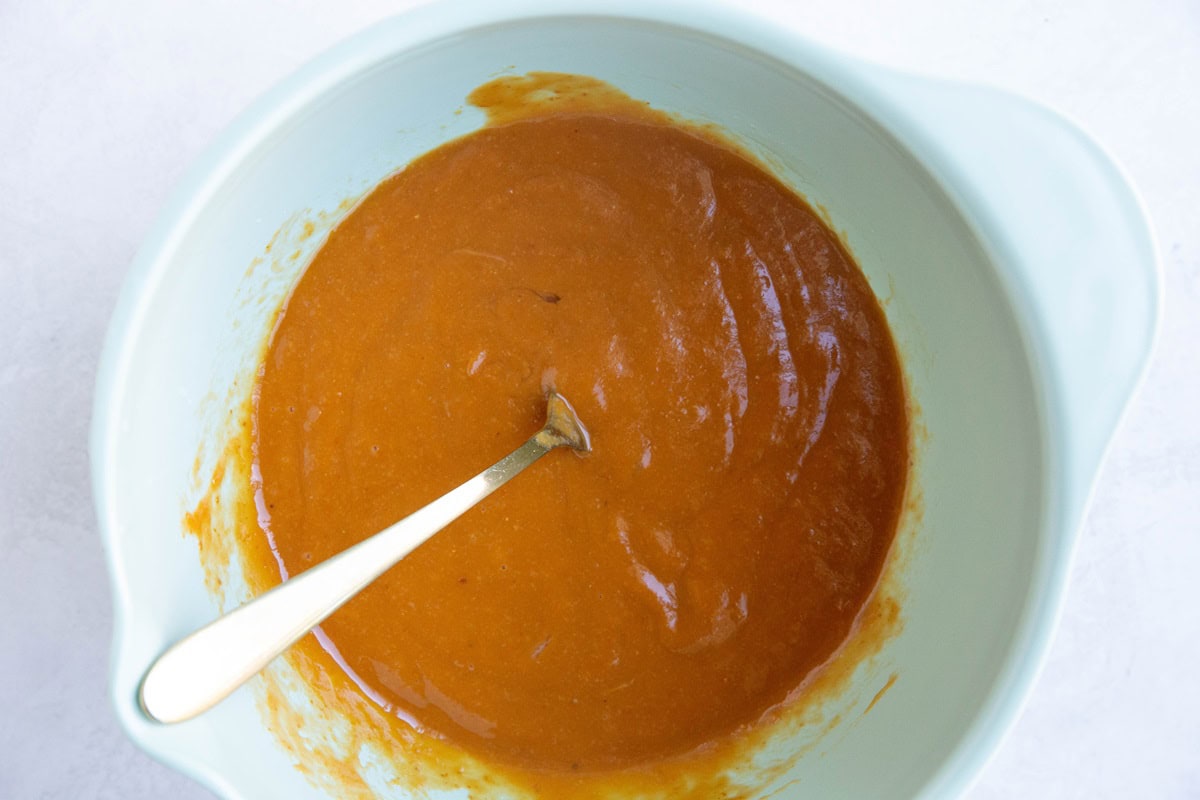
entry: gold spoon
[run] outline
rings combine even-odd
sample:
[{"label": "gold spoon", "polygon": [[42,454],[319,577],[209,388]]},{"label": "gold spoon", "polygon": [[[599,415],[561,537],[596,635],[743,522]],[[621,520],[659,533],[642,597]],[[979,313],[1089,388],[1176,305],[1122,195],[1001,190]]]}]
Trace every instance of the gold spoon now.
[{"label": "gold spoon", "polygon": [[570,404],[552,390],[547,399],[547,419],[544,427],[512,453],[458,487],[395,524],[298,575],[200,629],[173,645],[153,663],[142,680],[139,697],[142,709],[152,719],[166,724],[188,720],[217,704],[306,633],[397,562],[552,449],[565,445],[582,452],[590,451],[590,439]]}]

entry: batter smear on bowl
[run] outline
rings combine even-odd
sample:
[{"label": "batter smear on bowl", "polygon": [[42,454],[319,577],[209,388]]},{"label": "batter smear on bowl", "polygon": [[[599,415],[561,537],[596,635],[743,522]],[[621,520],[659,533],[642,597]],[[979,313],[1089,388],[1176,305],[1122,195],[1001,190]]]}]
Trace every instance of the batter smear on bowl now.
[{"label": "batter smear on bowl", "polygon": [[471,96],[492,115],[490,125],[422,156],[376,187],[328,237],[283,308],[261,371],[255,421],[260,521],[284,577],[302,571],[417,509],[515,448],[540,424],[550,386],[569,397],[592,435],[592,454],[548,457],[404,560],[322,625],[325,641],[367,697],[413,726],[489,760],[536,769],[593,771],[628,767],[685,753],[751,725],[803,683],[842,643],[877,582],[898,524],[909,459],[906,402],[897,354],[882,310],[856,263],[813,209],[761,166],[721,138],[632,103],[580,103],[553,91],[560,75],[495,80]]}]

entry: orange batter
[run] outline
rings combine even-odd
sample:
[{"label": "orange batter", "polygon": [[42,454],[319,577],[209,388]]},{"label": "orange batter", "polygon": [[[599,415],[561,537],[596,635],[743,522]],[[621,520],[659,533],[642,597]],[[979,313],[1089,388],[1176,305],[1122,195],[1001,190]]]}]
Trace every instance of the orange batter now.
[{"label": "orange batter", "polygon": [[897,356],[882,311],[860,271],[812,209],[754,162],[710,135],[627,109],[584,111],[550,105],[539,115],[485,128],[419,158],[375,189],[330,236],[288,299],[263,366],[256,416],[261,521],[284,576],[300,572],[415,510],[508,453],[542,425],[547,387],[570,399],[593,437],[591,455],[556,451],[415,552],[322,625],[327,645],[367,695],[416,727],[501,762],[558,770],[606,770],[684,753],[757,720],[805,680],[844,640],[880,573],[897,524],[909,460],[905,401]]}]

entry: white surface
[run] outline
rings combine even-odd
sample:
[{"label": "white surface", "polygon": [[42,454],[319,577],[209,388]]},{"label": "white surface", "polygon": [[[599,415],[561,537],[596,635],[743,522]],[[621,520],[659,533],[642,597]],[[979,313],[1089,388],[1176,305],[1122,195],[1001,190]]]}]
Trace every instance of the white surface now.
[{"label": "white surface", "polygon": [[[198,8],[132,1],[108,6],[0,5],[0,394],[0,769],[0,797],[201,797],[204,792],[138,754],[117,729],[104,692],[110,627],[109,599],[87,485],[85,438],[98,343],[126,265],[173,183],[208,141],[258,93],[323,48],[394,9],[382,3],[314,4],[288,10],[257,1]],[[1200,613],[1189,589],[1200,558],[1200,377],[1194,346],[1200,335],[1200,93],[1200,8],[1183,1],[1150,5],[996,3],[968,11],[958,5],[906,2],[867,12],[868,2],[809,2],[799,14],[812,37],[883,63],[1008,87],[1050,104],[1080,121],[1122,160],[1146,199],[1160,239],[1168,288],[1163,336],[1148,382],[1116,440],[1082,537],[1060,634],[1027,711],[972,793],[976,797],[1200,797],[1200,694],[1193,674],[1200,651]]]}]

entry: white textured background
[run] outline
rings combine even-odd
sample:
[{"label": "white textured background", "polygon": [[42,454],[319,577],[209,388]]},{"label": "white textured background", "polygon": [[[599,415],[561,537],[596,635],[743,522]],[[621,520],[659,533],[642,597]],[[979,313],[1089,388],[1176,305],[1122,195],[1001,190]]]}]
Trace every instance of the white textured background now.
[{"label": "white textured background", "polygon": [[[52,2],[0,0],[0,798],[202,798],[207,792],[142,755],[121,735],[107,701],[106,678],[111,619],[107,581],[90,500],[86,453],[93,375],[105,326],[127,264],[170,189],[206,144],[253,98],[321,50],[406,4],[370,0],[278,3],[271,0]],[[1080,541],[1064,617],[1045,669],[1022,717],[970,795],[981,798],[1200,798],[1200,275],[1200,1],[1190,0],[1093,1],[816,0],[797,4],[757,3],[795,21],[811,37],[870,59],[906,69],[1002,86],[1041,100],[1081,122],[1122,161],[1146,200],[1160,244],[1166,279],[1165,322],[1149,379],[1113,445]]]}]

